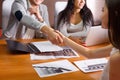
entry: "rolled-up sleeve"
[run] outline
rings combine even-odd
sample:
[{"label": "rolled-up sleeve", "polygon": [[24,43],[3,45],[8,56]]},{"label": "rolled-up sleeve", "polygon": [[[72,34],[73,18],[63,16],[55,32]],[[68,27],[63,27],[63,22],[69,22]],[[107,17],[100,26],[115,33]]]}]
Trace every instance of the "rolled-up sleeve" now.
[{"label": "rolled-up sleeve", "polygon": [[25,25],[29,27],[30,28],[34,29],[35,30],[41,30],[42,27],[46,25],[48,25],[44,22],[40,22],[36,19],[32,18],[32,17],[27,15],[23,15],[23,16],[20,22]]}]

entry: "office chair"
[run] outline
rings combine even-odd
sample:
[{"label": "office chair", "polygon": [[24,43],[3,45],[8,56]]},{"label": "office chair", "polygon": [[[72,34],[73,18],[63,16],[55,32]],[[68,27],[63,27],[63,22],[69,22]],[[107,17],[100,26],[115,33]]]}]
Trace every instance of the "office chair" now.
[{"label": "office chair", "polygon": [[13,4],[14,0],[4,0],[2,4],[2,30],[4,31],[6,29],[8,22],[11,10],[12,2]]},{"label": "office chair", "polygon": [[102,9],[104,6],[105,0],[86,0],[86,3],[89,9],[92,11],[94,20],[94,25],[100,25],[101,23],[101,22]]},{"label": "office chair", "polygon": [[55,3],[55,14],[54,18],[55,22],[54,20],[55,25],[55,29],[57,29],[56,27],[57,23],[56,25],[57,21],[57,17],[59,13],[60,12],[66,7],[67,3],[66,1],[58,1],[56,2]]}]

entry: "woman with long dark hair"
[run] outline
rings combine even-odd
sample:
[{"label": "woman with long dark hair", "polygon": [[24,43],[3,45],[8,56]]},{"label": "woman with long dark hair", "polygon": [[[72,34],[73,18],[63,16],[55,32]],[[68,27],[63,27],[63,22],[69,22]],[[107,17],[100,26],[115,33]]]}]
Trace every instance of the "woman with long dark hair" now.
[{"label": "woman with long dark hair", "polygon": [[[105,5],[103,9],[102,20],[102,26],[103,28],[107,28],[108,29],[109,39],[111,44],[108,46],[96,49],[89,49],[78,44],[61,34],[59,31],[55,31],[58,32],[61,36],[62,37],[63,37],[64,44],[68,46],[69,46],[75,50],[79,53],[83,55],[88,58],[92,58],[105,57],[110,56],[110,58],[104,70],[102,75],[101,80],[120,80],[120,35],[119,37],[120,33],[120,0],[105,0]],[[111,49],[112,47],[112,51]]]},{"label": "woman with long dark hair", "polygon": [[57,26],[56,26],[59,31],[60,29],[60,33],[61,31],[65,36],[73,38],[77,38],[75,37],[82,39],[80,40],[85,40],[85,39],[91,25],[92,27],[93,23],[93,17],[92,13],[88,7],[87,6],[85,2],[85,0],[68,0],[67,5],[65,9],[59,13],[57,22]]}]

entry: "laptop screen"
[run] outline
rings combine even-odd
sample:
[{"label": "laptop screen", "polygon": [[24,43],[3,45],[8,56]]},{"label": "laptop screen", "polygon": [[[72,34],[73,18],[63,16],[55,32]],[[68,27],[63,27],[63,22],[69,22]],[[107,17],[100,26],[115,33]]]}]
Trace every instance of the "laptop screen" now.
[{"label": "laptop screen", "polygon": [[103,43],[107,42],[109,40],[108,37],[108,30],[106,29],[104,29],[100,26],[94,26],[96,27],[91,27],[89,32],[88,33],[87,37],[85,41],[85,46],[91,46]]}]

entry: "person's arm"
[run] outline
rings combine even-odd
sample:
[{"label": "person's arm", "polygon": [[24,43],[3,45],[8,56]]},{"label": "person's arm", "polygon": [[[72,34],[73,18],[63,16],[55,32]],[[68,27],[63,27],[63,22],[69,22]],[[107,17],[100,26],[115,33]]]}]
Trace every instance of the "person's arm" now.
[{"label": "person's arm", "polygon": [[[55,44],[62,43],[62,38],[58,35],[60,34],[58,34],[44,22],[43,23],[39,21],[36,19],[35,19],[28,15],[27,14],[25,10],[25,7],[19,3],[15,2],[17,3],[14,3],[12,7],[12,11],[13,15],[17,18],[20,23],[24,25],[37,31],[41,31],[47,35],[49,40],[53,43]],[[17,15],[18,14],[20,15]]]},{"label": "person's arm", "polygon": [[35,7],[30,7],[29,10],[30,14],[33,15],[31,14],[35,15],[38,21],[43,22],[44,21],[42,16],[41,15],[39,8],[39,6]]},{"label": "person's arm", "polygon": [[110,58],[110,64],[109,75],[110,77],[109,76],[110,80],[120,80],[120,63],[119,65],[120,61],[120,52],[118,50],[118,53],[113,54]]},{"label": "person's arm", "polygon": [[64,38],[63,40],[66,45],[69,46],[76,51],[81,54],[88,58],[97,58],[104,57],[108,57],[112,48],[112,46],[110,45],[100,48],[94,49],[89,49],[81,45],[76,43],[68,38]]},{"label": "person's arm", "polygon": [[110,56],[109,55],[112,48],[112,45],[109,45],[101,48],[95,49],[90,49],[81,45],[76,43],[76,42],[73,41],[61,34],[61,33],[57,31],[55,31],[61,35],[62,38],[63,36],[63,40],[65,45],[70,47],[76,51],[77,52],[88,58],[97,58]]},{"label": "person's arm", "polygon": [[34,7],[30,7],[29,10],[30,13],[35,15],[38,20],[38,21],[43,22],[44,22],[48,25],[50,25],[49,22],[49,18],[47,8],[47,6],[43,4],[40,4],[40,6]]},{"label": "person's arm", "polygon": [[12,13],[15,18],[16,16],[16,20],[20,21],[19,22],[27,27],[31,28],[35,30],[40,30],[41,29],[43,25],[47,25],[41,22],[36,19],[35,19],[31,16],[27,14],[27,8],[25,6],[24,2],[17,0],[13,3],[12,7],[11,12]]},{"label": "person's arm", "polygon": [[[54,44],[59,44],[59,43],[62,43],[63,41],[61,37],[59,34],[55,32],[54,29],[51,28],[51,27],[49,27],[48,25],[46,25],[46,23],[41,23],[39,21],[36,21],[31,19],[31,17],[28,16],[24,16],[22,19],[24,20],[21,20],[21,21],[24,21],[22,23],[26,24],[27,26],[33,26],[32,28],[34,29],[34,26],[36,26],[35,30],[43,32],[44,34],[46,34],[49,40]],[[32,20],[32,21],[31,20]],[[26,23],[27,23],[27,24]]]}]

